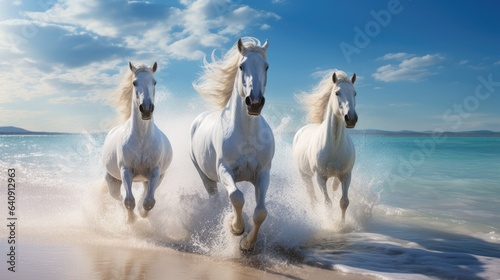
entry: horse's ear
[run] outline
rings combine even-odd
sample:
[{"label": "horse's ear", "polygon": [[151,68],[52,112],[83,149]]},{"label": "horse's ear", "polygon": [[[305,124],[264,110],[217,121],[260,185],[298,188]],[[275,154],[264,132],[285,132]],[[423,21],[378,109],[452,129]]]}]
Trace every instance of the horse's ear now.
[{"label": "horse's ear", "polygon": [[335,71],[332,76],[332,79],[333,83],[337,83],[337,77]]},{"label": "horse's ear", "polygon": [[269,43],[267,39],[266,40],[262,47],[264,50],[264,51],[268,51],[267,50]]},{"label": "horse's ear", "polygon": [[239,38],[237,43],[238,49],[241,55],[242,53],[243,55],[245,48],[242,42],[241,38]]},{"label": "horse's ear", "polygon": [[351,78],[351,83],[354,84],[356,80],[356,75],[355,72]]},{"label": "horse's ear", "polygon": [[129,60],[129,67],[132,72],[135,73],[137,69]]},{"label": "horse's ear", "polygon": [[154,62],[153,66],[152,67],[152,72],[155,73],[157,69],[157,62]]}]

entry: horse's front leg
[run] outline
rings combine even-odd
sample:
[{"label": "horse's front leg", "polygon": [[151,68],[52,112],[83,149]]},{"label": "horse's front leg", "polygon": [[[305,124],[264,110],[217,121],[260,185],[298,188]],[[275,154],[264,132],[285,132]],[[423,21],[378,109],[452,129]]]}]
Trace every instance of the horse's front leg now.
[{"label": "horse's front leg", "polygon": [[149,177],[147,182],[144,183],[145,190],[146,194],[144,197],[144,199],[141,210],[140,209],[140,214],[143,218],[147,217],[149,211],[153,208],[155,204],[155,200],[154,195],[156,189],[159,185],[163,179],[164,175],[165,174],[160,175],[160,171],[159,167],[153,169]]},{"label": "horse's front leg", "polygon": [[342,189],[342,196],[340,200],[340,207],[342,211],[342,222],[345,222],[345,215],[347,207],[349,206],[348,191],[350,185],[351,179],[351,172],[349,172],[340,178]]},{"label": "horse's front leg", "polygon": [[135,216],[134,212],[135,204],[135,200],[133,196],[132,190],[133,174],[129,169],[125,167],[121,167],[120,171],[122,180],[126,193],[126,195],[124,201],[125,208],[128,210],[128,222],[131,223],[135,221]]},{"label": "horse's front leg", "polygon": [[230,225],[230,230],[232,234],[238,236],[244,233],[244,224],[242,214],[242,210],[244,203],[244,196],[242,192],[236,187],[234,175],[232,171],[222,164],[219,167],[219,180],[226,188],[228,192],[228,195],[234,210],[234,217]]},{"label": "horse's front leg", "polygon": [[259,230],[262,224],[267,216],[267,210],[265,206],[265,199],[270,179],[269,170],[266,170],[258,175],[254,183],[255,187],[256,203],[256,207],[254,211],[253,218],[254,226],[248,234],[248,235],[242,238],[240,242],[240,249],[243,251],[251,251],[254,247],[257,240]]},{"label": "horse's front leg", "polygon": [[325,202],[328,207],[331,207],[332,203],[331,199],[329,197],[326,186],[327,178],[326,178],[322,175],[321,175],[319,171],[316,171],[313,176],[313,179],[318,186],[322,191],[324,195],[325,199]]}]

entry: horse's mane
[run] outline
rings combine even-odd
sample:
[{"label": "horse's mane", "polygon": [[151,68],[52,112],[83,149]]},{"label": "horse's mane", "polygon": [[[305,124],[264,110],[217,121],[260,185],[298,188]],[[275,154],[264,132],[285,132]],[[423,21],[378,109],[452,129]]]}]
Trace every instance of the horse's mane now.
[{"label": "horse's mane", "polygon": [[[213,104],[216,109],[221,109],[226,106],[232,94],[236,75],[238,69],[237,65],[241,57],[241,56],[236,43],[224,54],[222,58],[218,60],[216,58],[213,51],[211,57],[211,62],[208,62],[205,57],[203,61],[203,68],[204,72],[193,84],[193,86],[198,93],[204,98]],[[250,37],[243,37],[242,41],[246,50],[249,51],[257,51],[261,53],[264,59],[266,59],[266,54],[258,39]]]},{"label": "horse's mane", "polygon": [[302,92],[296,96],[296,97],[299,102],[304,104],[308,112],[307,119],[315,123],[320,123],[324,121],[327,106],[334,84],[332,78],[333,73],[335,72],[337,79],[337,83],[341,82],[346,81],[350,82],[346,73],[335,69],[329,72],[324,76],[317,86],[312,89],[311,93]]},{"label": "horse's mane", "polygon": [[124,122],[131,117],[131,112],[132,95],[134,87],[133,85],[134,75],[141,71],[147,71],[153,73],[149,66],[143,65],[139,65],[141,66],[135,67],[138,69],[134,72],[130,71],[127,66],[127,73],[121,83],[117,90],[118,92],[118,99],[114,100],[114,104],[121,117],[121,122]]}]

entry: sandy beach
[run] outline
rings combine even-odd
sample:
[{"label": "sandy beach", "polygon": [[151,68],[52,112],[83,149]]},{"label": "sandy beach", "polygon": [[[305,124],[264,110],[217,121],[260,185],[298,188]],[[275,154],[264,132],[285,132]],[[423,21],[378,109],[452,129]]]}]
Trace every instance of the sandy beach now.
[{"label": "sandy beach", "polygon": [[[145,279],[287,279],[348,279],[352,280],[375,279],[371,277],[344,273],[337,271],[300,264],[277,264],[260,260],[251,256],[234,259],[217,259],[212,257],[178,251],[171,248],[134,248],[119,246],[104,246],[85,244],[76,244],[49,242],[41,244],[24,241],[17,249],[16,273],[8,271],[5,262],[2,266],[2,279]],[[1,244],[6,244],[4,239]]]}]

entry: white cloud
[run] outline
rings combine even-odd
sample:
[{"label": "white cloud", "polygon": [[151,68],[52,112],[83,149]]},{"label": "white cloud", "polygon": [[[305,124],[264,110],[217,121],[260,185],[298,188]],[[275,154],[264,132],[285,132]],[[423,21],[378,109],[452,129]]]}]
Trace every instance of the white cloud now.
[{"label": "white cloud", "polygon": [[400,60],[408,58],[413,56],[413,55],[402,52],[398,53],[390,53],[386,54],[382,57],[378,58],[380,60]]},{"label": "white cloud", "polygon": [[[35,96],[50,95],[53,103],[70,100],[66,95],[84,90],[100,88],[104,90],[116,85],[116,76],[124,62],[125,58],[135,61],[148,62],[155,60],[164,67],[170,59],[198,60],[204,56],[205,52],[224,45],[234,36],[252,28],[270,27],[268,20],[278,20],[279,16],[273,13],[257,10],[247,5],[235,4],[227,0],[199,0],[183,1],[173,6],[169,6],[138,1],[60,0],[41,12],[22,12],[20,18],[0,21],[0,77],[3,82],[0,101],[7,102],[17,98],[29,100]],[[73,98],[71,102],[84,101],[86,97],[80,95]]]},{"label": "white cloud", "polygon": [[[239,36],[246,35],[248,31],[270,28],[273,22],[281,17],[271,12],[256,9],[240,1],[220,0],[192,0],[170,1],[169,5],[144,1],[55,0],[24,12],[25,4],[21,3],[18,10],[10,15],[10,19],[0,21],[0,79],[2,83],[0,90],[0,103],[15,102],[37,104],[40,108],[51,107],[63,104],[75,108],[104,102],[117,86],[127,70],[125,66],[127,59],[136,62],[151,63],[156,60],[163,69],[172,59],[183,60],[198,60],[215,48],[220,48]],[[43,114],[56,114],[48,111]]]},{"label": "white cloud", "polygon": [[164,60],[167,56],[179,59],[187,59],[194,60],[199,59],[207,48],[216,48],[221,46],[229,40],[228,36],[233,36],[253,27],[266,29],[270,27],[268,20],[279,20],[279,16],[270,12],[257,10],[247,5],[236,4],[226,0],[206,0],[182,1],[176,6],[169,6],[140,1],[127,2],[116,0],[108,1],[86,0],[61,0],[44,12],[27,12],[23,14],[30,20],[68,26],[93,34],[114,44],[142,54],[147,53],[164,53]]},{"label": "white cloud", "polygon": [[0,110],[0,119],[4,120],[7,119],[17,119],[19,118],[28,120],[39,117],[47,113],[47,111],[38,111],[20,110],[8,109],[2,108],[2,110]]},{"label": "white cloud", "polygon": [[416,56],[403,59],[403,57],[408,57],[406,53],[400,53],[396,54],[388,54],[383,57],[383,59],[392,59],[403,60],[397,65],[389,64],[379,67],[376,72],[372,75],[375,79],[386,82],[401,81],[415,81],[420,80],[428,75],[432,74],[430,67],[435,65],[443,61],[444,57],[439,54],[434,54],[432,55],[428,54],[420,57]]},{"label": "white cloud", "polygon": [[420,79],[427,75],[427,71],[422,69],[401,68],[395,67],[391,65],[387,65],[381,67],[377,69],[377,72],[372,75],[375,79],[387,82],[404,80],[415,81]]},{"label": "white cloud", "polygon": [[434,65],[445,59],[440,54],[430,55],[428,54],[421,57],[415,57],[403,60],[400,64],[399,67],[404,68],[420,68],[429,66]]}]

